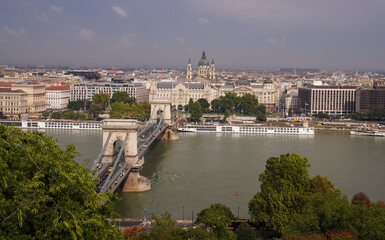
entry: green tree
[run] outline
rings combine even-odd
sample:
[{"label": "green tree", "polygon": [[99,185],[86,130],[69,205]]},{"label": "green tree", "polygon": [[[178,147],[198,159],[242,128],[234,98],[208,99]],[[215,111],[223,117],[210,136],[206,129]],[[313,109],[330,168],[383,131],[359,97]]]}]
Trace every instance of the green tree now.
[{"label": "green tree", "polygon": [[301,212],[296,214],[292,219],[290,223],[286,228],[285,233],[298,234],[302,233],[326,235],[329,232],[338,232],[349,229],[352,215],[351,214],[351,206],[346,196],[342,196],[338,191],[333,193],[315,194],[308,198]]},{"label": "green tree", "polygon": [[247,115],[255,115],[257,111],[258,104],[258,100],[255,96],[255,95],[249,93],[245,93],[239,100],[238,109],[238,112],[243,113]]},{"label": "green tree", "polygon": [[252,229],[250,225],[244,222],[239,225],[240,226],[236,229],[235,234],[237,235],[237,239],[240,240],[252,240],[256,239],[256,234],[254,230]]},{"label": "green tree", "polygon": [[266,115],[261,112],[258,112],[256,116],[256,120],[262,122],[266,121],[267,119]]},{"label": "green tree", "polygon": [[210,103],[208,103],[207,99],[202,98],[197,100],[201,106],[203,112],[205,113],[209,113],[210,111]]},{"label": "green tree", "polygon": [[130,105],[122,102],[116,102],[111,105],[111,110],[109,114],[112,119],[123,119],[128,118],[130,110]]},{"label": "green tree", "polygon": [[[71,101],[68,103],[67,108],[69,108],[69,109],[74,111],[78,111],[82,109],[84,110],[88,110],[91,104],[91,101],[84,99],[86,100],[81,100]],[[84,109],[85,108],[87,109]]]},{"label": "green tree", "polygon": [[59,112],[54,112],[51,114],[51,118],[54,119],[61,119],[62,118],[62,114]]},{"label": "green tree", "polygon": [[[49,118],[50,114],[48,112],[44,112],[42,115],[42,118],[45,119]],[[19,117],[19,119],[20,119],[20,118]]]},{"label": "green tree", "polygon": [[77,154],[74,146],[70,145],[64,150],[59,148],[57,140],[47,137],[44,133],[24,131],[16,128],[0,125],[0,173],[1,177],[0,186],[0,239],[123,239],[123,235],[118,228],[110,224],[107,220],[107,216],[112,218],[116,216],[113,211],[114,207],[113,194],[97,194],[95,190],[95,179],[89,171],[75,162],[74,158]]},{"label": "green tree", "polygon": [[227,118],[231,116],[230,110],[226,109],[226,110],[224,114],[223,122],[227,122]]},{"label": "green tree", "polygon": [[127,92],[114,92],[111,99],[111,103],[117,102],[121,102],[131,104],[136,103],[136,99],[135,98],[131,98]]},{"label": "green tree", "polygon": [[196,101],[195,103],[192,99],[190,99],[189,106],[189,110],[190,116],[194,122],[200,121],[199,120],[203,115],[202,109],[200,103]]},{"label": "green tree", "polygon": [[89,109],[89,111],[92,115],[95,120],[98,116],[100,114],[103,112],[102,108],[99,104],[93,103],[92,103]]},{"label": "green tree", "polygon": [[213,204],[208,208],[206,208],[202,210],[197,214],[197,218],[196,222],[199,223],[203,223],[207,226],[212,228],[214,232],[218,239],[228,239],[231,235],[228,233],[227,226],[231,221],[236,219],[231,210],[231,209],[226,206],[222,204],[216,203],[217,204]]},{"label": "green tree", "polygon": [[323,194],[336,193],[341,193],[341,190],[334,187],[334,185],[328,178],[320,176],[321,175],[316,175],[316,176],[310,179],[306,188],[307,192],[310,194],[314,194],[319,193]]},{"label": "green tree", "polygon": [[277,230],[283,232],[293,216],[300,211],[304,203],[306,196],[306,188],[310,179],[308,172],[308,168],[310,165],[307,158],[303,158],[295,154],[284,154],[279,157],[271,157],[267,160],[266,169],[259,177],[259,181],[261,182],[260,189],[249,202],[249,212],[253,219],[262,219],[268,222]]},{"label": "green tree", "polygon": [[109,98],[110,100],[109,94],[105,93],[97,93],[99,94],[94,94],[92,98],[92,102],[98,104],[102,107],[103,111],[104,110],[108,107]]}]

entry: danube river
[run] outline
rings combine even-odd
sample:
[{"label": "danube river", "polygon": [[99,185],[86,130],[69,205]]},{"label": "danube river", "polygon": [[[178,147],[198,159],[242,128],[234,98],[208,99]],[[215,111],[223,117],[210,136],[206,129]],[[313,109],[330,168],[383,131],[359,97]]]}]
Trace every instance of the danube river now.
[{"label": "danube river", "polygon": [[[376,137],[352,136],[345,133],[322,133],[310,136],[280,135],[251,135],[229,134],[191,133],[179,133],[180,139],[175,141],[158,141],[149,151],[145,157],[145,163],[141,173],[151,180],[152,190],[144,193],[120,193],[121,201],[117,203],[116,209],[122,216],[132,218],[142,218],[144,214],[170,212],[174,218],[183,219],[190,219],[194,211],[194,219],[197,212],[213,203],[222,203],[230,207],[235,215],[244,218],[248,218],[248,202],[259,189],[258,175],[264,171],[266,160],[271,156],[277,156],[284,153],[295,153],[308,158],[311,165],[309,171],[311,176],[318,174],[328,177],[350,200],[354,193],[362,191],[366,193],[372,201],[385,200],[385,138]],[[73,130],[50,130],[44,131],[50,136],[57,136],[60,146],[63,147],[67,144],[74,144],[82,155],[76,159],[81,164],[85,159],[91,158],[90,167],[102,148],[102,136],[101,131]]]}]

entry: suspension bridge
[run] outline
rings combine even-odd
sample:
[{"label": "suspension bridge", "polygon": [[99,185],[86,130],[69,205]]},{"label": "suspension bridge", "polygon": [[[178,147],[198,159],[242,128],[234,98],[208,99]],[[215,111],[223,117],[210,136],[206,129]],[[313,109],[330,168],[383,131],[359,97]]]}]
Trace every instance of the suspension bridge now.
[{"label": "suspension bridge", "polygon": [[155,140],[166,134],[166,138],[170,138],[173,133],[170,128],[172,122],[169,102],[151,102],[151,116],[143,128],[139,129],[139,125],[137,120],[129,119],[112,119],[104,120],[101,126],[103,130],[103,145],[97,160],[95,161],[93,174],[100,180],[97,185],[97,192],[115,192],[121,189],[126,192],[136,192],[147,191],[151,189],[150,181],[146,178],[140,175],[140,171],[144,163],[144,154]]}]

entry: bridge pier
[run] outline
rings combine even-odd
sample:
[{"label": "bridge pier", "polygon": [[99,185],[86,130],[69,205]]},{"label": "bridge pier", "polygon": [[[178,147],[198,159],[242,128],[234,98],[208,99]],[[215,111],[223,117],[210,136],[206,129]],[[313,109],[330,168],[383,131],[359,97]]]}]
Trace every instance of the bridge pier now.
[{"label": "bridge pier", "polygon": [[142,192],[151,190],[151,187],[150,180],[143,176],[142,175],[141,177],[139,172],[130,172],[124,185],[122,189],[123,192]]},{"label": "bridge pier", "polygon": [[174,140],[178,140],[179,138],[178,134],[171,129],[167,128],[169,129],[166,129],[164,133],[161,137],[160,139],[163,140],[169,140],[167,141]]}]

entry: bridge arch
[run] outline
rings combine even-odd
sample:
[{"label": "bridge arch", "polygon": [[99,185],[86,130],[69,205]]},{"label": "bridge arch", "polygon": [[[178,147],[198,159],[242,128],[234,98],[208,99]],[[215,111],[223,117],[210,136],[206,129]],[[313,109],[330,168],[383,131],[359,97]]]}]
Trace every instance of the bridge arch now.
[{"label": "bridge arch", "polygon": [[[102,158],[102,162],[108,162],[112,163],[114,160],[114,154],[116,154],[117,144],[124,145],[124,153],[125,160],[129,165],[133,165],[138,161],[137,144],[137,133],[138,125],[136,120],[128,119],[106,119],[108,120],[103,120],[103,124],[101,126],[103,130],[103,146],[106,145],[106,149],[105,150]],[[125,143],[124,142],[127,136],[127,139]]]},{"label": "bridge arch", "polygon": [[158,117],[158,116],[161,112],[163,114],[164,122],[168,124],[171,124],[171,101],[165,100],[153,100],[150,102],[151,106],[151,122],[154,123],[157,121]]}]

